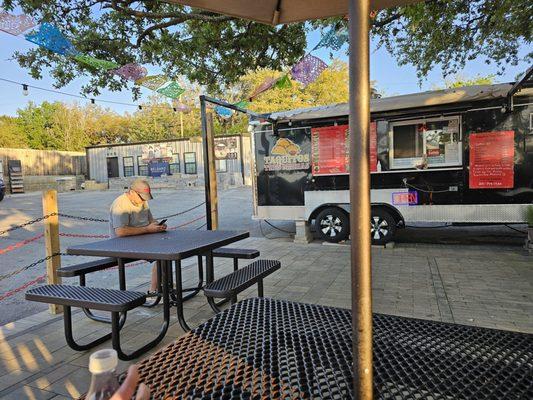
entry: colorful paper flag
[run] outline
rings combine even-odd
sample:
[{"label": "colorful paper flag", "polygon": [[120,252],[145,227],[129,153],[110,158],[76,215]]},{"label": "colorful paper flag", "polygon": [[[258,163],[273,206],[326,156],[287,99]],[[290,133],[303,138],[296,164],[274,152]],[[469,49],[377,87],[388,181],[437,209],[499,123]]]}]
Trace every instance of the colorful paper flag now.
[{"label": "colorful paper flag", "polygon": [[181,103],[179,103],[174,105],[175,111],[177,111],[181,112],[186,113],[192,110],[191,109],[188,105]]},{"label": "colorful paper flag", "polygon": [[119,64],[110,61],[104,60],[99,59],[91,56],[82,54],[79,54],[73,57],[75,60],[81,63],[89,66],[96,69],[107,71],[119,67]]},{"label": "colorful paper flag", "polygon": [[327,64],[321,60],[321,59],[310,54],[308,54],[297,63],[291,70],[291,74],[294,79],[300,82],[305,85],[307,85],[315,81],[322,72],[327,68]]},{"label": "colorful paper flag", "polygon": [[72,56],[79,54],[71,42],[54,26],[48,23],[42,23],[37,31],[25,35],[25,39],[58,54]]},{"label": "colorful paper flag", "polygon": [[273,86],[277,81],[277,79],[273,77],[268,77],[262,84],[258,86],[250,96],[250,100],[256,97],[260,94],[268,90],[273,87]]},{"label": "colorful paper flag", "polygon": [[242,100],[234,104],[235,106],[240,108],[245,109],[249,106],[250,102],[249,102],[245,100]]},{"label": "colorful paper flag", "polygon": [[219,105],[215,107],[215,112],[220,116],[224,118],[228,118],[232,116],[234,111],[225,107]]},{"label": "colorful paper flag", "polygon": [[31,28],[36,26],[38,24],[30,16],[26,15],[13,15],[3,11],[0,14],[0,31],[8,33],[15,36],[19,35]]},{"label": "colorful paper flag", "polygon": [[349,34],[347,28],[342,27],[338,30],[334,27],[324,34],[314,50],[323,47],[329,48],[337,51],[340,50],[343,45],[349,41]]},{"label": "colorful paper flag", "polygon": [[156,90],[159,93],[165,96],[174,99],[180,98],[178,97],[186,91],[177,83],[178,82],[172,81]]},{"label": "colorful paper flag", "polygon": [[136,84],[139,85],[143,86],[147,88],[155,91],[160,88],[170,80],[164,75],[149,75],[151,76],[146,76],[135,81]]},{"label": "colorful paper flag", "polygon": [[127,80],[136,81],[146,77],[148,72],[146,68],[138,64],[134,63],[129,63],[113,71],[116,74]]},{"label": "colorful paper flag", "polygon": [[274,85],[275,88],[280,89],[292,88],[292,83],[287,73],[281,77],[277,79]]}]

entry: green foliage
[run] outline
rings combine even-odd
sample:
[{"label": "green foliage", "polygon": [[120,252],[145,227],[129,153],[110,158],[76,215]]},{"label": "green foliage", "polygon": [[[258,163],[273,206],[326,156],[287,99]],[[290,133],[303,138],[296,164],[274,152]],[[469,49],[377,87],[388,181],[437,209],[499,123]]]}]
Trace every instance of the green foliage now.
[{"label": "green foliage", "polygon": [[[420,80],[436,65],[441,65],[445,76],[456,73],[462,69],[467,61],[483,57],[487,64],[495,63],[500,73],[509,65],[517,65],[520,60],[519,50],[521,46],[530,44],[533,37],[533,24],[531,18],[533,14],[533,3],[529,0],[453,0],[449,1],[437,0],[423,2],[405,7],[380,11],[373,21],[372,33],[380,39],[380,44],[396,57],[400,65],[411,64],[415,66]],[[533,51],[524,56],[526,61],[533,60]]]},{"label": "green foliage", "polygon": [[526,220],[528,224],[529,227],[533,228],[533,205],[529,205],[526,210]]},{"label": "green foliage", "polygon": [[24,133],[21,129],[17,122],[17,118],[6,116],[0,116],[0,147],[20,148],[24,148],[28,147],[27,139]]},{"label": "green foliage", "polygon": [[[36,149],[83,150],[85,146],[108,143],[171,139],[173,138],[197,136],[201,134],[200,112],[198,102],[199,87],[188,85],[187,90],[177,102],[187,105],[192,111],[185,113],[175,112],[172,105],[158,95],[154,95],[136,111],[120,115],[102,107],[89,104],[85,105],[43,102],[40,106],[31,102],[24,108],[18,110],[17,117],[0,117],[0,147],[28,147]],[[273,88],[261,94],[245,107],[255,112],[269,112],[318,105],[346,102],[348,98],[348,72],[346,63],[334,59],[331,66],[322,73],[316,81],[305,87],[292,80],[290,86],[279,88]],[[260,69],[241,78],[238,83],[230,87],[223,93],[216,95],[232,103],[248,98],[254,90],[258,86],[267,78],[281,76],[282,72],[265,69]],[[245,114],[236,113],[230,118],[222,118],[213,111],[215,135],[240,134],[247,132],[248,118]]]},{"label": "green foliage", "polygon": [[[293,24],[273,27],[162,1],[97,0],[36,1],[32,0],[1,0],[0,4],[8,11],[16,7],[40,21],[46,21],[59,27],[82,53],[122,65],[132,62],[157,66],[172,79],[182,75],[190,81],[206,85],[210,92],[227,88],[248,72],[263,69],[280,71],[293,65],[303,56],[306,45],[306,32],[309,27],[320,27],[328,29],[332,26],[346,25],[346,19],[330,18],[306,24]],[[481,57],[488,63],[496,63],[501,73],[507,65],[516,65],[520,60],[519,50],[521,45],[529,45],[533,36],[533,3],[529,0],[435,0],[379,11],[371,16],[372,34],[397,60],[400,65],[413,64],[421,80],[435,65],[441,65],[445,75],[450,75],[462,69],[467,61]],[[90,77],[90,82],[82,89],[85,94],[97,95],[103,87],[117,92],[128,87],[128,82],[118,77],[39,48],[34,48],[26,52],[15,53],[15,59],[37,79],[46,73],[54,78],[57,87],[61,87],[83,74]],[[523,57],[527,62],[533,58],[533,51]],[[133,86],[133,97],[138,96],[140,88]]]},{"label": "green foliage", "polygon": [[478,75],[472,78],[467,78],[457,73],[455,76],[445,79],[445,88],[451,89],[452,88],[456,88],[468,86],[481,85],[489,85],[494,83],[495,75],[491,75],[485,76]]}]

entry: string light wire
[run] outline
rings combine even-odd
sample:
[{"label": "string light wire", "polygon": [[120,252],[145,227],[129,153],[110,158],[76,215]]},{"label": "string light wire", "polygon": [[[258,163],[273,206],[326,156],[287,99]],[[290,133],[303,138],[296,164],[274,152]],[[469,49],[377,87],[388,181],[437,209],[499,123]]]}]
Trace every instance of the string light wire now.
[{"label": "string light wire", "polygon": [[111,104],[120,105],[138,108],[140,111],[144,108],[169,108],[175,112],[178,110],[170,104],[166,106],[162,105],[147,105],[145,104],[141,105],[133,103],[129,103],[102,99],[97,99],[53,89],[45,88],[24,83],[15,81],[8,79],[0,77],[0,81],[22,86],[24,91],[28,91],[28,88],[39,90],[46,92],[77,98],[83,100],[88,101],[92,104],[95,104],[95,102]]}]

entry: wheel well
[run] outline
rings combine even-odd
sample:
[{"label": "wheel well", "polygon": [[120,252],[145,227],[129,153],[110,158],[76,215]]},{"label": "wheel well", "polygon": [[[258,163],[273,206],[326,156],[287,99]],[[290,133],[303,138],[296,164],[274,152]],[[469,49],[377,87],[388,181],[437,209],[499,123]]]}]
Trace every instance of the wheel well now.
[{"label": "wheel well", "polygon": [[327,208],[337,208],[341,211],[345,212],[348,216],[350,214],[343,208],[341,204],[333,203],[334,204],[329,203],[331,204],[323,204],[316,208],[310,215],[308,221],[309,223],[316,218],[318,214],[322,211]]},{"label": "wheel well", "polygon": [[374,209],[381,208],[389,212],[394,219],[396,220],[397,224],[400,223],[404,225],[405,221],[402,215],[398,209],[386,203],[372,203],[370,208]]}]

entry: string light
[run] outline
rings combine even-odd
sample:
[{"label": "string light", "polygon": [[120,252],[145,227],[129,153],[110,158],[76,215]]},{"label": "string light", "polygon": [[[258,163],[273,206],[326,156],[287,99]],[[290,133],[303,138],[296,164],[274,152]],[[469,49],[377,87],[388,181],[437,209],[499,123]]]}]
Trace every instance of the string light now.
[{"label": "string light", "polygon": [[[72,97],[83,100],[88,101],[92,104],[96,104],[96,102],[103,103],[119,105],[133,107],[137,107],[141,109],[143,106],[133,103],[129,103],[109,100],[89,98],[81,95],[66,92],[27,84],[3,78],[0,77],[0,81],[22,86],[23,90],[22,91],[23,95],[27,96],[29,93],[29,88],[62,95]],[[167,108],[171,106],[168,102],[167,105],[144,105],[144,107],[154,108]]]}]

